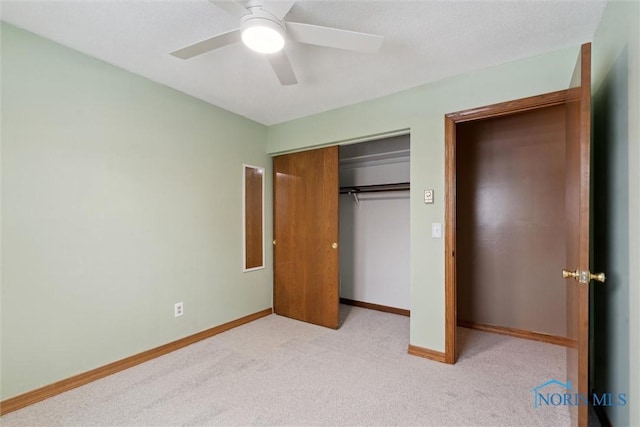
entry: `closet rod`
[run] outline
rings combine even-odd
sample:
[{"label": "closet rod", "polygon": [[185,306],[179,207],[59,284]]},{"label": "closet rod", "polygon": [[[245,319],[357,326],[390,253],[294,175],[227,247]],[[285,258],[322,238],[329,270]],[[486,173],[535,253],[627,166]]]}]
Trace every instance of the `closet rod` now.
[{"label": "closet rod", "polygon": [[362,193],[369,192],[377,192],[400,191],[405,191],[410,189],[410,183],[407,182],[403,183],[384,184],[374,185],[354,186],[340,187],[340,194]]}]

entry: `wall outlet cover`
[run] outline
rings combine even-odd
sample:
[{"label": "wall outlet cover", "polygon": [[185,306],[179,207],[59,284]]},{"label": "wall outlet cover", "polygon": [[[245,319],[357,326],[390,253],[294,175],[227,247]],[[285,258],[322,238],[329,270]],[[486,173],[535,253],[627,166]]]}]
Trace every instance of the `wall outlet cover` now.
[{"label": "wall outlet cover", "polygon": [[174,305],[174,317],[178,317],[183,315],[184,313],[184,311],[183,302],[179,302],[175,304]]}]

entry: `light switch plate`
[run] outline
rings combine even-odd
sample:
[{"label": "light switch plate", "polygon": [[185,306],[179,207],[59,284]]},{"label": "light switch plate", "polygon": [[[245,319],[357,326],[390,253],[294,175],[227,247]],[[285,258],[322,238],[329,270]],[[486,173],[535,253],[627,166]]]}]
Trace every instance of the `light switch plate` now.
[{"label": "light switch plate", "polygon": [[432,223],[432,238],[436,239],[440,239],[442,236],[442,224],[440,223]]}]

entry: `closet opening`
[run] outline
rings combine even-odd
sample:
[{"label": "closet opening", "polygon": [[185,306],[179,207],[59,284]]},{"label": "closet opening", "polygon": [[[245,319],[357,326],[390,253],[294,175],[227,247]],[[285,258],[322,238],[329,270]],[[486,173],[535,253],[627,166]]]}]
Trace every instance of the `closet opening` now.
[{"label": "closet opening", "polygon": [[566,341],[566,303],[564,281],[560,274],[565,264],[565,173],[565,106],[559,105],[493,119],[466,122],[457,127],[457,267],[458,289],[457,309],[459,326],[517,335],[551,342]]},{"label": "closet opening", "polygon": [[453,135],[448,146],[447,181],[447,255],[447,318],[453,313],[454,319],[447,321],[448,362],[454,363],[456,358],[474,354],[472,329],[565,346],[573,345],[567,326],[567,298],[565,282],[560,273],[566,264],[567,230],[566,216],[567,196],[567,92],[557,92],[544,97],[525,99],[521,110],[501,112],[502,105],[497,105],[495,114],[455,122],[455,113],[447,117],[448,135]]},{"label": "closet opening", "polygon": [[410,272],[409,268],[410,248],[410,135],[406,134],[372,141],[340,146],[339,157],[339,239],[340,243],[339,262],[339,289],[341,308],[341,325],[353,305],[354,306],[408,316],[410,312]]}]

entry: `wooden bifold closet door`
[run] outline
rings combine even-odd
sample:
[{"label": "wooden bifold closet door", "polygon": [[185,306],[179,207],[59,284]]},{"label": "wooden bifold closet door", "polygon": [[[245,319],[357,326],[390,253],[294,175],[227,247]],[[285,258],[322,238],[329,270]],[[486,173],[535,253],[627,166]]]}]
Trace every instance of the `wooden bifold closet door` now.
[{"label": "wooden bifold closet door", "polygon": [[278,156],[273,158],[274,180],[274,310],[276,314],[336,329],[339,325],[339,276],[338,263],[339,183],[338,146]]}]

